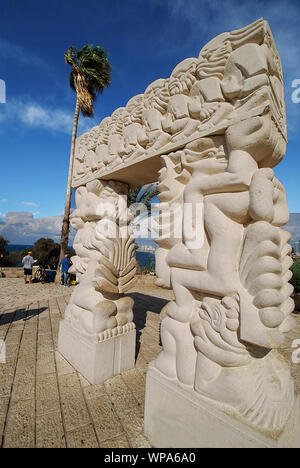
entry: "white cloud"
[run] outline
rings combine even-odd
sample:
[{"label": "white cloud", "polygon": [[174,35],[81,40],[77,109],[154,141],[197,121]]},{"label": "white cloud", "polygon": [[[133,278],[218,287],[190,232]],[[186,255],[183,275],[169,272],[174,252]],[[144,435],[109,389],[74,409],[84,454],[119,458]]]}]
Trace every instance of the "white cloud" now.
[{"label": "white cloud", "polygon": [[50,68],[48,63],[39,56],[33,52],[26,49],[24,47],[17,44],[14,44],[3,38],[0,38],[0,57],[6,60],[12,60],[15,64],[17,63],[23,66],[28,66],[37,68],[41,69],[42,68],[47,70]]},{"label": "white cloud", "polygon": [[73,124],[73,118],[72,114],[65,111],[43,107],[38,104],[34,103],[26,104],[21,115],[19,116],[22,123],[29,127],[37,127],[46,128],[55,131],[66,133],[71,133]]},{"label": "white cloud", "polygon": [[0,199],[0,202],[3,203],[7,203],[8,201],[8,199],[4,198],[2,199]]},{"label": "white cloud", "polygon": [[[63,216],[55,216],[35,219],[33,213],[25,211],[23,212],[8,212],[5,217],[2,217],[0,221],[0,235],[14,244],[22,244],[27,243],[32,244],[41,237],[50,238],[57,242],[60,242],[61,229]],[[74,236],[74,232],[71,228],[70,233],[70,244],[72,241]]]},{"label": "white cloud", "polygon": [[[25,96],[21,96],[10,100],[1,108],[0,120],[3,131],[4,126],[12,123],[21,125],[29,130],[40,128],[55,132],[64,133],[70,135],[72,134],[73,122],[74,115],[73,110],[61,109],[47,105],[43,105],[36,102],[29,97]],[[95,118],[93,119],[85,119],[80,116],[78,128],[78,134],[88,131],[94,125],[98,124]]]},{"label": "white cloud", "polygon": [[26,206],[36,206],[38,205],[34,202],[28,202],[22,201],[22,204]]}]

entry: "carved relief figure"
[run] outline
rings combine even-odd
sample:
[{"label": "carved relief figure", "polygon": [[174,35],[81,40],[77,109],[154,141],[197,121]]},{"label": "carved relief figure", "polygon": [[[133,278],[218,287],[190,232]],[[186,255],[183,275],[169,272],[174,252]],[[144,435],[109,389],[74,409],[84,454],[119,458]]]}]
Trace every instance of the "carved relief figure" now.
[{"label": "carved relief figure", "polygon": [[159,247],[155,252],[156,274],[157,278],[156,285],[166,288],[171,288],[170,275],[170,268],[166,259],[171,248],[178,243],[182,241],[183,192],[190,175],[182,166],[181,161],[181,156],[182,152],[178,151],[161,157],[161,163],[162,167],[160,171],[158,190],[160,191],[159,198],[161,203],[156,206],[160,213],[157,218],[158,227],[157,236],[155,240]]},{"label": "carved relief figure", "polygon": [[124,161],[128,162],[137,158],[145,154],[145,150],[148,140],[145,130],[142,124],[143,100],[143,95],[138,95],[133,98],[127,103],[126,108],[127,114],[123,129],[124,145],[125,149],[125,153],[123,157]]},{"label": "carved relief figure", "polygon": [[[198,72],[204,78],[195,84],[208,103],[208,91],[212,90],[214,103],[217,95],[221,96],[218,106],[211,108],[207,129],[212,134],[214,128],[223,129],[223,136],[198,138],[186,145],[181,155],[181,165],[191,174],[183,192],[183,201],[194,206],[203,205],[203,219],[198,219],[183,211],[182,242],[178,242],[169,252],[166,259],[171,269],[171,282],[176,300],[166,305],[162,313],[161,337],[164,349],[155,361],[155,366],[165,375],[193,388],[253,427],[269,431],[280,431],[289,417],[294,401],[294,387],[289,372],[289,364],[274,350],[283,343],[283,334],[294,325],[290,316],[293,306],[290,296],[292,289],[288,282],[290,278],[289,235],[281,227],[289,220],[284,188],[275,176],[272,168],[283,158],[285,150],[285,114],[283,97],[283,86],[280,62],[268,25],[262,19],[242,30],[222,35],[211,42],[200,54],[205,59],[198,63]],[[187,226],[202,223],[204,233],[202,247],[190,248]],[[200,82],[213,78],[207,89]],[[212,69],[220,75],[208,78]],[[257,357],[258,349],[263,355]],[[271,380],[278,383],[272,387]]]},{"label": "carved relief figure", "polygon": [[85,176],[86,172],[86,168],[84,164],[86,148],[88,136],[87,134],[84,134],[79,137],[76,140],[75,152],[74,159],[74,167],[73,178],[74,182],[81,179],[81,178]]},{"label": "carved relief figure", "polygon": [[197,59],[191,58],[185,60],[175,67],[168,82],[168,86],[170,97],[168,104],[166,117],[165,117],[163,125],[164,129],[172,135],[172,142],[176,142],[184,136],[191,136],[199,126],[199,121],[190,117],[190,105],[192,100],[189,96],[192,87],[196,80],[195,76]]},{"label": "carved relief figure", "polygon": [[95,341],[100,341],[134,329],[132,309],[133,300],[128,297],[120,298],[120,294],[130,288],[134,280],[135,270],[135,259],[134,240],[128,225],[126,201],[119,198],[126,195],[128,189],[125,184],[114,182],[102,182],[96,180],[76,190],[76,210],[72,213],[71,220],[72,227],[77,230],[74,242],[74,248],[77,254],[72,259],[79,284],[75,288],[65,314],[65,319],[70,321],[71,325]]},{"label": "carved relief figure", "polygon": [[159,79],[149,85],[145,91],[144,96],[144,109],[142,115],[142,119],[147,136],[147,144],[146,149],[154,150],[163,146],[169,142],[171,138],[163,129],[163,116],[166,112],[169,98],[167,83],[165,79]]}]

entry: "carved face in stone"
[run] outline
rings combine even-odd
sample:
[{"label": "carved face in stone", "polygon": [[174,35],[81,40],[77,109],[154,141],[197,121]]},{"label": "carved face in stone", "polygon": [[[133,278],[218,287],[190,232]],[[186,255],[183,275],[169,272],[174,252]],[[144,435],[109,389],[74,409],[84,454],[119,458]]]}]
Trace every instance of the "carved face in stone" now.
[{"label": "carved face in stone", "polygon": [[183,152],[182,159],[182,165],[190,173],[194,175],[209,175],[219,173],[226,171],[228,164],[228,159],[225,153],[223,144],[219,141],[217,141],[212,138],[202,138],[195,143],[191,143],[188,148]]},{"label": "carved face in stone", "polygon": [[90,149],[94,148],[97,144],[99,136],[99,127],[97,126],[95,127],[93,127],[89,133],[89,136],[87,145],[89,149]]},{"label": "carved face in stone", "polygon": [[231,43],[228,39],[227,32],[225,35],[221,35],[214,39],[205,46],[201,51],[199,55],[197,67],[197,75],[199,79],[202,79],[214,76],[222,79],[224,73],[224,69],[227,62],[229,56],[232,51]]},{"label": "carved face in stone", "polygon": [[126,109],[123,107],[124,108],[119,108],[114,111],[111,117],[114,129],[114,132],[116,132],[120,134],[122,134],[122,132],[124,124],[125,121],[128,116]]},{"label": "carved face in stone", "polygon": [[126,106],[126,109],[129,117],[127,119],[124,125],[128,124],[127,125],[131,123],[132,122],[136,122],[141,123],[142,121],[142,116],[144,99],[144,95],[139,95],[133,97],[133,98],[129,100]]},{"label": "carved face in stone", "polygon": [[102,143],[107,143],[107,139],[112,121],[112,118],[110,117],[105,117],[101,122],[99,126],[100,140],[99,142]]},{"label": "carved face in stone", "polygon": [[170,78],[168,86],[169,88],[169,92],[171,96],[177,94],[186,94],[188,95],[191,88],[194,83],[195,83],[196,79],[195,77],[197,60],[196,58],[188,58],[176,66],[173,71]]},{"label": "carved face in stone", "polygon": [[169,99],[169,94],[167,86],[169,80],[159,79],[149,85],[146,90],[144,96],[144,101],[146,109],[154,108],[158,110],[162,113],[165,113],[166,111]]},{"label": "carved face in stone", "polygon": [[71,214],[70,219],[70,223],[73,229],[78,231],[80,229],[84,226],[84,222],[80,216],[78,209]]},{"label": "carved face in stone", "polygon": [[202,58],[209,60],[222,52],[223,52],[224,54],[227,49],[230,36],[230,34],[228,33],[224,33],[222,34],[217,36],[207,43],[201,50],[199,55],[199,59]]},{"label": "carved face in stone", "polygon": [[159,172],[160,173],[159,180],[159,184],[157,187],[160,192],[159,197],[160,201],[164,202],[173,200],[178,198],[184,189],[184,185],[182,179],[181,181],[181,176],[184,169],[183,168],[181,162],[184,152],[182,151],[176,151],[178,152],[171,153],[167,155],[161,156],[160,160],[162,167]]},{"label": "carved face in stone", "polygon": [[95,160],[98,167],[101,167],[106,162],[107,158],[108,148],[107,150],[107,145],[102,143],[103,144],[98,145],[95,150]]}]

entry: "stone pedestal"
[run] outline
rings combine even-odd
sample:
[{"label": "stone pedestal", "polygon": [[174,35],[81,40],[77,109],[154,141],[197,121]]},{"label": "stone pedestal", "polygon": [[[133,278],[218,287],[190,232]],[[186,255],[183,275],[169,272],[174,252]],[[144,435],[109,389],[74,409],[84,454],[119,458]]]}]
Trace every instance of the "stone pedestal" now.
[{"label": "stone pedestal", "polygon": [[135,329],[120,335],[112,337],[100,342],[94,342],[73,328],[63,319],[60,324],[58,343],[58,350],[69,363],[88,380],[91,384],[96,385],[126,370],[133,368],[135,363],[135,349],[136,331]]},{"label": "stone pedestal", "polygon": [[191,388],[180,386],[176,381],[167,378],[150,364],[147,375],[145,413],[145,433],[153,447],[160,448],[284,448],[300,448],[300,430],[299,397],[295,399],[295,403],[289,419],[283,431],[279,435],[262,433],[255,430],[222,411],[208,399],[198,394]]}]

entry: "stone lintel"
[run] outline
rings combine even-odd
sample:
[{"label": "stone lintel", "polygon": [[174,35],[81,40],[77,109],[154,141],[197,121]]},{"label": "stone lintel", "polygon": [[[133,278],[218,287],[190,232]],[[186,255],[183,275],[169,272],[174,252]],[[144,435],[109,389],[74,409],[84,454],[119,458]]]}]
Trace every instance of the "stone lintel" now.
[{"label": "stone lintel", "polygon": [[228,120],[210,129],[206,129],[198,132],[192,136],[187,138],[183,138],[180,142],[170,143],[158,150],[142,156],[125,165],[118,166],[114,169],[109,169],[105,172],[101,170],[95,172],[93,177],[86,177],[77,182],[73,182],[72,187],[77,188],[95,179],[108,180],[114,180],[126,183],[131,187],[141,186],[149,183],[156,182],[159,176],[159,170],[161,169],[160,156],[174,152],[183,148],[188,144],[193,142],[201,138],[211,136],[222,135],[226,129],[230,126],[254,116],[261,115],[267,110],[265,105],[256,108],[246,113],[242,116]]}]

